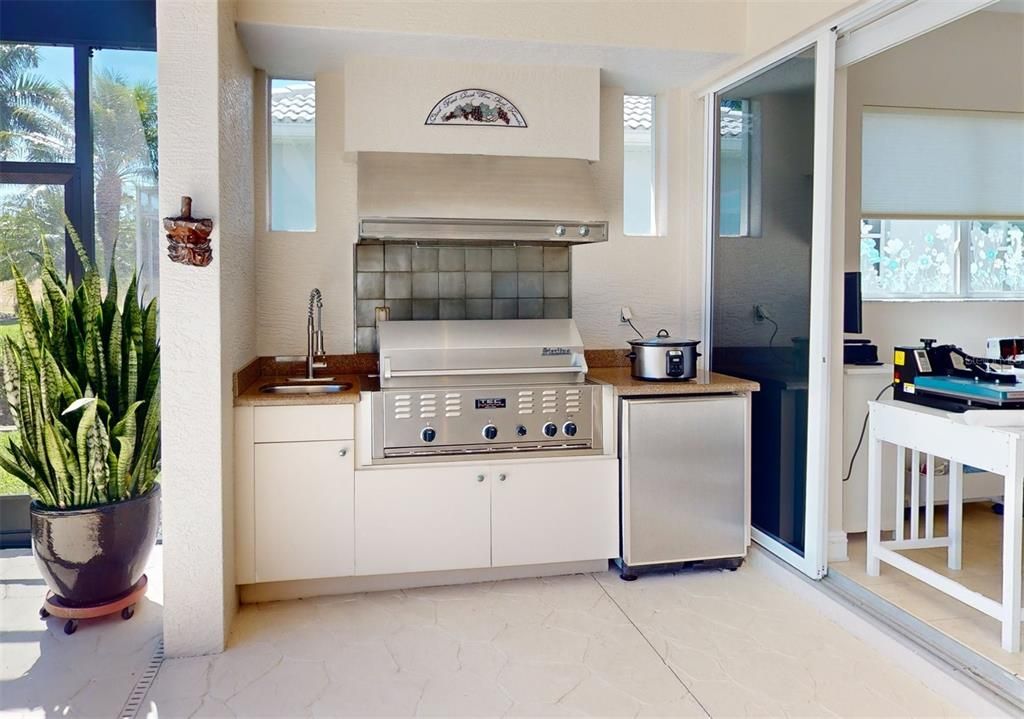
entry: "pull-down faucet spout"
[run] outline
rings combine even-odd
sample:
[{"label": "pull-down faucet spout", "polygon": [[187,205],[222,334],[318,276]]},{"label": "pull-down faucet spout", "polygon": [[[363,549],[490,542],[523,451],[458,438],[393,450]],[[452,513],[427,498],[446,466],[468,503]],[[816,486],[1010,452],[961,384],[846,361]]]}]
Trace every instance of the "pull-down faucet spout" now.
[{"label": "pull-down faucet spout", "polygon": [[306,380],[314,380],[314,369],[326,367],[326,355],[324,347],[324,336],[322,328],[322,315],[323,309],[322,294],[318,288],[314,288],[310,293],[309,300],[307,322],[307,346],[306,369]]}]

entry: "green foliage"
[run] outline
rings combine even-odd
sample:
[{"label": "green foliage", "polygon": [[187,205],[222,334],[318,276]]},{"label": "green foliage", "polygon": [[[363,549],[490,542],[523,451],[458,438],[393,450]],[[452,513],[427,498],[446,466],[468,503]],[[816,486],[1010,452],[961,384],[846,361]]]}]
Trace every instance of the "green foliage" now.
[{"label": "green foliage", "polygon": [[0,356],[4,377],[4,390],[18,426],[19,440],[0,447],[0,467],[24,483],[39,502],[50,508],[68,509],[113,503],[140,496],[158,481],[160,461],[159,346],[155,333],[157,310],[155,299],[145,306],[139,302],[134,274],[122,305],[118,305],[117,276],[112,270],[104,297],[99,273],[70,224],[68,229],[85,270],[80,286],[59,277],[49,248],[43,242],[40,263],[43,292],[39,305],[33,302],[26,279],[14,265],[21,338],[0,337]]}]

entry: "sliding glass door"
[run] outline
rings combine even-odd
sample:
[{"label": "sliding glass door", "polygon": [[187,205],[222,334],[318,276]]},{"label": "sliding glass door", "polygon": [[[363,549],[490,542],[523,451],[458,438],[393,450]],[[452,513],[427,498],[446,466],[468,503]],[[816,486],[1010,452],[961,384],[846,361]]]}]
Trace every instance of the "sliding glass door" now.
[{"label": "sliding glass door", "polygon": [[754,395],[751,426],[751,512],[753,540],[812,576],[821,577],[825,568],[825,496],[826,492],[829,239],[834,41],[832,33],[825,33],[708,95],[711,152],[709,222],[708,342],[713,370],[758,381],[762,389]]}]

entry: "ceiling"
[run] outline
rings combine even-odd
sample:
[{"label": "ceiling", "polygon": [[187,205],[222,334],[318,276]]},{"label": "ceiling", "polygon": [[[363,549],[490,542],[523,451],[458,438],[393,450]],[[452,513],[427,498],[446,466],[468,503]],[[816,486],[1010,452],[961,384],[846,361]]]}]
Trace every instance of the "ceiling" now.
[{"label": "ceiling", "polygon": [[1024,0],[1001,0],[993,5],[985,6],[984,11],[1009,13],[1018,14],[1024,14]]},{"label": "ceiling", "polygon": [[516,40],[351,30],[335,28],[292,27],[240,22],[237,30],[252,63],[272,76],[311,80],[318,72],[340,69],[349,55],[372,55],[463,60],[488,64],[548,65],[601,68],[601,85],[625,88],[630,93],[651,94],[675,87],[686,87],[733,58],[732,54],[646,48],[559,44]]}]

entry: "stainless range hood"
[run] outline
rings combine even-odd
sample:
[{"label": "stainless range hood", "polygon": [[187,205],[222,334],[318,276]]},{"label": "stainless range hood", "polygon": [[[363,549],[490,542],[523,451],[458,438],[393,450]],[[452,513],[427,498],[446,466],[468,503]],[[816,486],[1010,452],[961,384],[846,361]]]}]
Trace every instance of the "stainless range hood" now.
[{"label": "stainless range hood", "polygon": [[535,244],[562,246],[608,241],[607,223],[602,221],[516,220],[429,218],[381,218],[364,218],[360,220],[359,239],[360,243],[370,243],[392,241],[412,241],[424,243],[483,244]]}]

